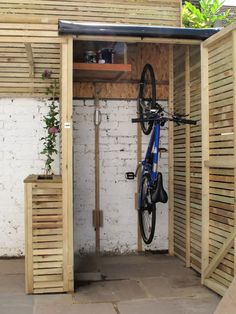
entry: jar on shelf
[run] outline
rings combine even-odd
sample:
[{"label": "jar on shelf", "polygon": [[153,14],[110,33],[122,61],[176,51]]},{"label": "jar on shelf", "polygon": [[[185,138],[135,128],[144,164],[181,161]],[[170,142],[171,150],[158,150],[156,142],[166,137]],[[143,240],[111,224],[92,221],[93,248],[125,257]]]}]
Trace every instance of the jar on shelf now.
[{"label": "jar on shelf", "polygon": [[97,63],[97,57],[96,52],[92,51],[86,51],[85,53],[85,57],[84,59],[86,63]]},{"label": "jar on shelf", "polygon": [[98,63],[108,63],[113,64],[114,62],[114,50],[111,48],[104,48],[98,51]]}]

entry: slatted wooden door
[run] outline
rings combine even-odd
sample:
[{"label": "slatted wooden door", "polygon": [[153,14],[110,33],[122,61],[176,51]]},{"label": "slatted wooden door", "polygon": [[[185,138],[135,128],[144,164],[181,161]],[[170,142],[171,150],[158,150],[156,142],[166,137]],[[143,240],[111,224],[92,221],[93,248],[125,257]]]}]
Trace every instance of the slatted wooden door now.
[{"label": "slatted wooden door", "polygon": [[236,88],[236,25],[232,25],[207,40],[202,46],[201,56],[202,60],[202,140],[202,183],[202,283],[222,295],[227,289],[235,276],[236,254],[235,246],[236,224],[236,185],[235,181],[236,169]]}]

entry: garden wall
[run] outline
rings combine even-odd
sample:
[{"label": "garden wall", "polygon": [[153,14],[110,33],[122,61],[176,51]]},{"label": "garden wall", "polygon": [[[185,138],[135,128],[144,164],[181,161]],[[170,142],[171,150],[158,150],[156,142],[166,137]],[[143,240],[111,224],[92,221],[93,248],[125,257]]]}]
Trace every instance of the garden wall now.
[{"label": "garden wall", "polygon": [[[0,99],[0,197],[1,201],[0,212],[1,217],[0,224],[0,256],[19,256],[24,255],[24,192],[23,179],[31,173],[43,173],[43,159],[40,154],[41,146],[39,139],[43,136],[43,132],[41,119],[46,110],[46,106],[42,100],[30,99]],[[100,103],[103,116],[101,127],[101,208],[104,212],[104,226],[101,230],[101,251],[128,252],[137,250],[137,213],[134,207],[134,194],[136,190],[136,181],[126,181],[124,177],[126,171],[133,170],[136,166],[136,125],[131,124],[130,119],[136,115],[136,101],[109,101]],[[74,189],[75,197],[75,252],[89,252],[94,251],[95,243],[95,233],[92,226],[92,211],[94,207],[94,142],[93,119],[93,100],[76,100],[74,104],[74,173],[75,185]],[[168,230],[166,205],[162,205],[158,210],[157,232],[151,249],[167,249],[168,241],[167,236]],[[162,154],[161,167],[165,177],[165,186],[167,182],[167,154]],[[167,131],[165,131],[163,141],[166,147],[166,142]],[[57,174],[59,167],[58,157],[55,168]],[[144,143],[148,141],[148,136],[143,138]]]},{"label": "garden wall", "polygon": [[[20,256],[24,254],[24,188],[23,181],[25,177],[32,173],[43,173],[43,160],[40,154],[42,147],[39,139],[44,135],[41,119],[47,110],[45,104],[42,100],[30,99],[9,99],[0,99],[0,201],[0,256]],[[56,158],[55,169],[58,174],[59,167],[59,158]]]},{"label": "garden wall", "polygon": [[[125,178],[125,172],[135,170],[137,163],[137,126],[131,123],[131,118],[136,116],[136,101],[129,101],[112,100],[100,102],[102,117],[102,122],[100,126],[100,182],[100,189],[101,207],[104,217],[104,227],[100,229],[101,241],[101,252],[125,253],[137,250],[137,212],[135,209],[135,204],[134,195],[136,191],[136,181],[127,181]],[[94,104],[93,100],[75,100],[74,105],[74,204],[75,217],[74,234],[75,252],[95,252],[95,234],[92,224],[92,211],[95,207],[95,194],[94,129],[93,120]],[[152,244],[147,249],[159,250],[168,248],[168,210],[167,204],[162,204],[157,206],[157,225],[156,234]],[[160,169],[163,173],[165,186],[167,187],[168,173],[168,163],[167,154],[162,154]],[[161,141],[161,146],[167,148],[167,140],[168,132],[163,130]],[[146,149],[149,136],[143,136],[143,149]]]}]

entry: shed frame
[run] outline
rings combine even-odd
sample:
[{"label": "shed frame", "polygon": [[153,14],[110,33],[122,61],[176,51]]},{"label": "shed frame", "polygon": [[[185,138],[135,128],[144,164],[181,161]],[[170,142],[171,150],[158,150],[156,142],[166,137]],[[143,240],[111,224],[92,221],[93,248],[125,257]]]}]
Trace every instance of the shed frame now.
[{"label": "shed frame", "polygon": [[[117,41],[131,43],[148,43],[169,44],[169,110],[175,109],[175,94],[179,88],[175,83],[175,47],[183,45],[184,53],[182,61],[184,65],[181,75],[185,77],[181,90],[183,94],[183,107],[186,113],[191,109],[191,79],[190,75],[191,51],[191,46],[201,47],[201,89],[197,90],[202,94],[200,111],[202,115],[202,130],[198,132],[202,141],[201,167],[202,171],[202,204],[198,206],[202,211],[202,217],[197,222],[202,235],[200,271],[202,276],[202,283],[218,293],[223,295],[235,274],[236,266],[235,239],[236,209],[235,204],[236,190],[235,186],[236,164],[235,153],[236,133],[235,129],[236,121],[236,89],[235,85],[236,69],[236,24],[233,24],[202,43],[198,40],[184,39],[128,37],[116,36],[106,36],[105,41]],[[73,40],[88,41],[104,41],[104,37],[91,35],[68,36],[58,37],[54,27],[51,31],[50,26],[44,26],[48,30],[46,38],[36,27],[36,20],[40,23],[42,19],[27,19],[33,30],[24,32],[22,18],[18,16],[10,18],[17,24],[21,20],[19,36],[14,36],[14,32],[9,32],[9,36],[0,36],[0,43],[25,43],[29,65],[29,75],[34,72],[34,66],[30,44],[37,43],[52,43],[60,45],[61,70],[60,74],[61,104],[61,167],[63,194],[63,220],[65,228],[63,249],[66,262],[65,266],[66,280],[65,291],[73,291],[74,282],[73,247],[73,134],[72,126],[73,108],[73,72]],[[233,134],[230,139],[233,143],[227,156],[223,158],[210,158],[210,130],[212,103],[214,103],[209,85],[209,50],[218,45],[219,52],[223,57],[216,60],[216,68],[221,68],[224,55],[224,47],[221,43],[229,37],[229,44],[231,48],[229,56],[231,68],[222,69],[227,78],[232,76],[230,83],[224,83],[224,77],[217,95],[223,95],[226,91],[231,94],[225,98],[227,106],[231,106],[230,112],[233,118],[233,122],[231,126]],[[187,127],[183,130],[178,130],[179,139],[183,139],[185,144],[186,152],[184,159],[180,161],[185,173],[184,179],[180,180],[185,188],[181,192],[184,200],[178,212],[178,219],[185,221],[183,238],[184,240],[183,255],[178,254],[176,247],[180,246],[176,241],[174,228],[176,217],[174,198],[175,190],[174,183],[179,182],[175,178],[175,157],[176,148],[173,144],[175,129],[170,124],[169,131],[169,250],[171,255],[176,255],[185,261],[187,267],[193,267],[191,260],[191,219],[196,213],[191,212],[191,190],[186,188],[191,186],[191,128]],[[209,212],[212,194],[216,195],[220,202],[226,204],[226,212],[228,204],[232,205],[231,216],[224,219],[227,230],[221,224],[216,228],[220,235],[217,239],[221,239],[220,245],[214,248],[214,252],[210,251],[209,230],[211,217]],[[220,184],[217,194],[212,193],[210,174],[211,169],[232,178],[231,188],[226,197],[230,198],[231,203],[225,201],[225,195],[219,193],[226,187]],[[221,116],[222,121],[227,121],[227,117]],[[226,262],[222,263],[227,254]],[[5,21],[9,21],[8,15]],[[140,159],[140,149],[138,153]],[[225,72],[229,71],[230,75]]]}]

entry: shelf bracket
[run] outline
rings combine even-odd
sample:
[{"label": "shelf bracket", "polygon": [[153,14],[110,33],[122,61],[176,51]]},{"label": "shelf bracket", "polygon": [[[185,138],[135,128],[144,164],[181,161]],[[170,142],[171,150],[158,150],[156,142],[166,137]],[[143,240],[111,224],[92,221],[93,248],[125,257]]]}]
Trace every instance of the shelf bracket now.
[{"label": "shelf bracket", "polygon": [[34,77],[34,64],[33,53],[31,43],[24,43],[25,47],[28,60],[29,64],[29,77]]}]

